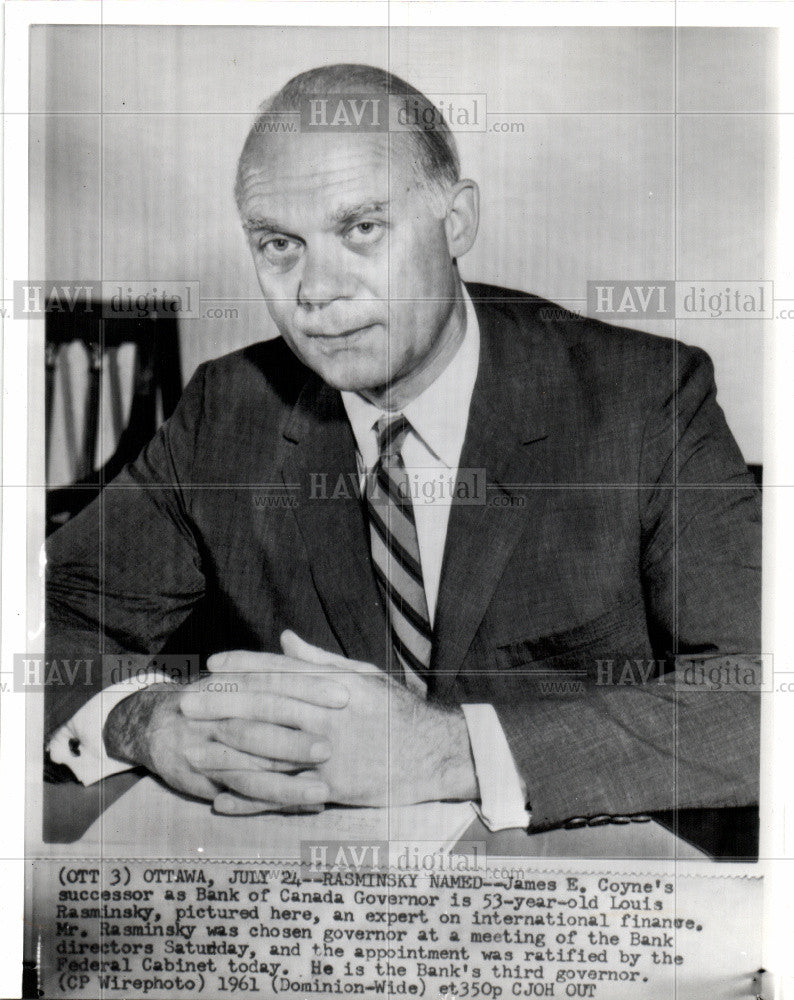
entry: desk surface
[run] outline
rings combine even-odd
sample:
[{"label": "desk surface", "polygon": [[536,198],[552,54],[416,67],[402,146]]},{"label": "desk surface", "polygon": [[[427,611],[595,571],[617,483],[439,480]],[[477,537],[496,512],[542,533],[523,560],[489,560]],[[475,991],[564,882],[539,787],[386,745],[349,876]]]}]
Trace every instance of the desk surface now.
[{"label": "desk surface", "polygon": [[293,816],[224,817],[213,814],[208,804],[182,797],[151,778],[129,771],[87,788],[71,783],[47,785],[45,792],[44,841],[50,844],[79,844],[82,851],[147,856],[264,857],[270,849],[279,857],[298,856],[300,840],[312,837],[395,840],[420,840],[453,847],[453,852],[467,852],[467,842],[484,843],[487,856],[563,858],[685,860],[705,859],[706,855],[656,822],[563,829],[531,834],[521,829],[489,832],[468,804],[431,804],[399,810],[328,809],[321,817]]}]

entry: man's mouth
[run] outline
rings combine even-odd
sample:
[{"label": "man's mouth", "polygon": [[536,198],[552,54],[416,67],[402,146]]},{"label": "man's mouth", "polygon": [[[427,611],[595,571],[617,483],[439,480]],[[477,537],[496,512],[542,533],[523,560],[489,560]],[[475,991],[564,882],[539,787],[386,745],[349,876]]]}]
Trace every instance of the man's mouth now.
[{"label": "man's mouth", "polygon": [[350,339],[370,331],[379,324],[375,323],[370,323],[339,331],[329,331],[325,330],[309,331],[304,331],[309,338],[327,341],[342,340]]}]

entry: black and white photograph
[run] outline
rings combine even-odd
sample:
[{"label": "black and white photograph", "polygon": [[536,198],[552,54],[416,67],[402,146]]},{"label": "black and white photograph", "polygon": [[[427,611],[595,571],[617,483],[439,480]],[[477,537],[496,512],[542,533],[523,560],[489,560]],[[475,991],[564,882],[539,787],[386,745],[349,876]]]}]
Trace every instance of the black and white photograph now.
[{"label": "black and white photograph", "polygon": [[25,258],[5,259],[5,311],[20,342],[6,358],[3,386],[26,392],[25,471],[13,499],[22,564],[15,631],[4,638],[3,670],[24,730],[24,927],[17,965],[19,997],[226,997],[357,993],[438,997],[777,998],[788,979],[770,966],[770,874],[786,852],[773,824],[773,708],[792,688],[769,608],[778,564],[781,428],[772,426],[777,335],[794,315],[780,272],[781,30],[770,24],[512,24],[484,14],[467,26],[395,3],[380,23],[371,4],[347,5],[350,22],[267,23],[269,4],[249,4],[252,23],[209,23],[222,4],[205,5],[193,24],[185,2],[140,19],[103,3],[51,4],[24,28],[28,90],[13,103],[26,128]]}]

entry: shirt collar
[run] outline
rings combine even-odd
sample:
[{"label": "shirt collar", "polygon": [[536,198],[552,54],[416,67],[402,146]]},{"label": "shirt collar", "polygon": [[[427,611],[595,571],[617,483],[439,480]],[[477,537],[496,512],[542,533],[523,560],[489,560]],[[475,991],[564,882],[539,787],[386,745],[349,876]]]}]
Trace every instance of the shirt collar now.
[{"label": "shirt collar", "polygon": [[[402,409],[414,432],[433,453],[451,470],[458,467],[465,436],[471,399],[479,364],[480,334],[476,313],[466,287],[461,284],[465,307],[465,329],[463,341],[447,366],[430,386]],[[386,413],[355,392],[343,391],[341,395],[364,467],[370,470],[378,460],[377,442],[374,424]]]}]

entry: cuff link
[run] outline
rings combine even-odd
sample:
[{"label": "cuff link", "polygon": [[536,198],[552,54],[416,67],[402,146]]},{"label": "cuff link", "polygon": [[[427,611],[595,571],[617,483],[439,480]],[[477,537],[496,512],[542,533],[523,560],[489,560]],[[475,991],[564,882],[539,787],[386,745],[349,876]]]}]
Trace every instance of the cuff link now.
[{"label": "cuff link", "polygon": [[619,825],[626,825],[630,823],[646,823],[651,822],[651,817],[646,814],[623,815],[601,814],[588,817],[583,816],[573,817],[563,824],[563,828],[569,830],[579,829],[586,826],[591,827],[597,827],[610,824]]}]

